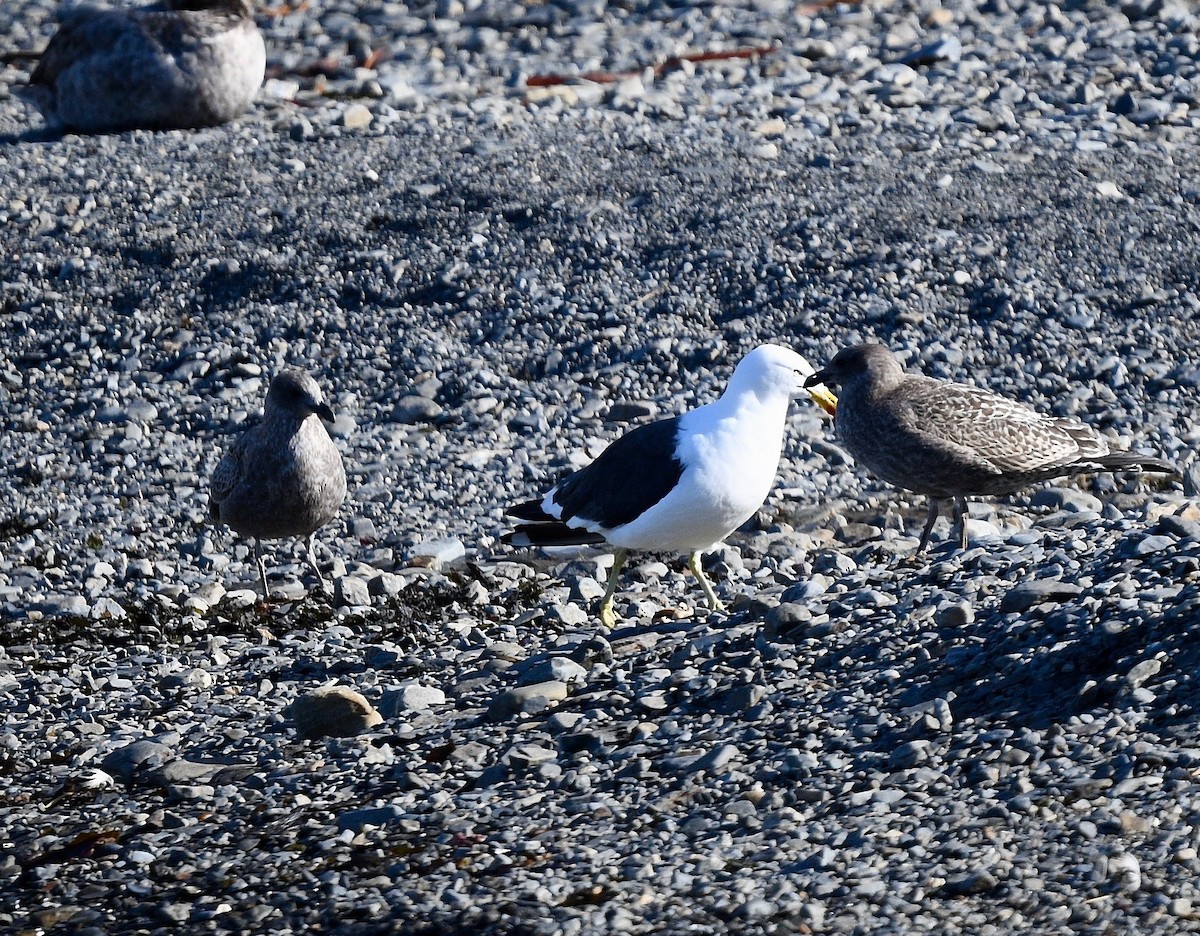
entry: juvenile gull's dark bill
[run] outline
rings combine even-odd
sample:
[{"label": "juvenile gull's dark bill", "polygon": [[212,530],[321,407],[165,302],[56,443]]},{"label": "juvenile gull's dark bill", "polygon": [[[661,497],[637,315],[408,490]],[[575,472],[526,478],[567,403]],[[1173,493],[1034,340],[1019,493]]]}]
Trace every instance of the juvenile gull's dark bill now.
[{"label": "juvenile gull's dark bill", "polygon": [[51,128],[82,132],[112,132],[130,129],[194,128],[224,123],[246,110],[263,82],[266,58],[264,41],[254,21],[250,0],[168,0],[151,6],[133,10],[80,7],[67,12],[20,95],[40,110]]},{"label": "juvenile gull's dark bill", "polygon": [[828,365],[809,378],[808,384],[824,383],[839,390],[835,424],[839,442],[857,461],[887,483],[929,497],[928,517],[916,552],[924,550],[943,501],[953,501],[961,549],[967,546],[965,497],[1005,495],[1035,483],[1086,472],[1132,470],[1179,475],[1176,468],[1160,458],[1112,450],[1106,437],[1077,420],[1042,415],[1026,406],[977,387],[905,373],[896,358],[881,344],[864,344],[840,350]]},{"label": "juvenile gull's dark bill", "polygon": [[275,376],[268,391],[261,423],[246,431],[220,461],[212,477],[209,507],[212,521],[226,524],[241,535],[254,538],[256,559],[264,600],[269,594],[260,540],[290,537],[307,537],[307,558],[322,587],[324,583],[313,552],[315,532],[336,517],[346,495],[346,478],[341,456],[321,421],[334,421],[334,415],[315,380],[301,369],[285,369]]},{"label": "juvenile gull's dark bill", "polygon": [[[700,556],[749,519],[767,498],[779,463],[789,399],[801,391],[813,369],[803,357],[787,348],[765,344],[748,353],[737,366],[721,399],[681,415],[638,427],[613,442],[593,462],[556,484],[544,497],[511,507],[506,514],[525,521],[502,540],[516,546],[560,546],[608,543],[616,549],[600,612],[601,623],[610,628],[615,622],[612,605],[619,573],[630,550],[679,552],[689,555],[688,567],[697,578],[711,609],[723,607],[701,568]],[[824,388],[812,387],[809,394],[831,413],[837,401]]]}]

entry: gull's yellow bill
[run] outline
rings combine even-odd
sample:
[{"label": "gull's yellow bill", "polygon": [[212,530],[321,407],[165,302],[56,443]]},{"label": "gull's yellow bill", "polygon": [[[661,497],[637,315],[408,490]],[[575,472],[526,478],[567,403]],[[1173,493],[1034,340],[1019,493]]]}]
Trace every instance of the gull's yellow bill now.
[{"label": "gull's yellow bill", "polygon": [[808,391],[815,402],[824,410],[832,416],[836,416],[837,402],[837,397],[828,389],[822,384],[818,384],[808,388]]}]

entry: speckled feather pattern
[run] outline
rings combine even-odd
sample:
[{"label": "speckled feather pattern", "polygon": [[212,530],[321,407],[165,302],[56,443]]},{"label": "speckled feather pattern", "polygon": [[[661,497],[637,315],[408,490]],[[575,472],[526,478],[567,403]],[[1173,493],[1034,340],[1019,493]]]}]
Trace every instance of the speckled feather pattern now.
[{"label": "speckled feather pattern", "polygon": [[211,479],[210,514],[214,521],[225,523],[241,535],[263,539],[306,536],[331,521],[337,514],[346,495],[346,478],[341,456],[318,416],[303,404],[296,404],[290,399],[275,399],[281,379],[294,381],[305,388],[309,399],[323,402],[318,386],[306,373],[287,370],[273,380],[262,422],[245,432],[220,461]]},{"label": "speckled feather pattern", "polygon": [[50,124],[70,130],[98,132],[137,128],[160,129],[208,126],[228,121],[246,109],[263,81],[266,48],[245,0],[176,0],[171,4],[132,10],[81,8],[71,11],[45,49],[24,96],[34,102]]},{"label": "speckled feather pattern", "polygon": [[1079,421],[1043,415],[1021,404],[981,388],[904,373],[896,359],[882,346],[866,345],[844,350],[822,374],[830,383],[841,386],[835,424],[840,442],[853,457],[885,482],[936,498],[1010,493],[1031,484],[1077,473],[1145,465],[1157,471],[1164,467],[1160,460],[1113,452],[1104,436]]}]

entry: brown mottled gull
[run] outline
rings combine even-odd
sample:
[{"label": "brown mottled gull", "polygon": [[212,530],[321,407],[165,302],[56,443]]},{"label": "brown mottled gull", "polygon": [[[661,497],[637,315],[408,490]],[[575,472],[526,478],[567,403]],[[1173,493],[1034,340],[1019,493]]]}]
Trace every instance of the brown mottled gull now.
[{"label": "brown mottled gull", "polygon": [[266,61],[264,40],[253,19],[250,0],[165,0],[154,5],[133,10],[80,7],[65,13],[62,24],[46,48],[21,95],[40,110],[53,128],[86,132],[110,132],[134,128],[157,129],[202,127],[226,122],[246,109],[262,83]]},{"label": "brown mottled gull", "polygon": [[840,444],[859,462],[882,480],[930,498],[928,516],[917,551],[924,550],[943,501],[953,501],[960,546],[966,549],[965,497],[1010,494],[1030,484],[1085,472],[1127,470],[1179,474],[1173,466],[1159,458],[1112,450],[1105,436],[1073,419],[1050,417],[981,388],[905,373],[893,355],[882,345],[864,344],[843,349],[808,381],[839,388],[835,425]]},{"label": "brown mottled gull", "polygon": [[255,540],[255,552],[264,598],[269,596],[260,540],[288,537],[307,537],[307,558],[323,587],[324,583],[313,552],[314,533],[336,516],[346,495],[346,478],[341,456],[320,420],[334,421],[334,415],[315,380],[301,369],[285,369],[275,376],[268,391],[261,423],[246,431],[220,461],[212,477],[209,510],[213,520]]}]

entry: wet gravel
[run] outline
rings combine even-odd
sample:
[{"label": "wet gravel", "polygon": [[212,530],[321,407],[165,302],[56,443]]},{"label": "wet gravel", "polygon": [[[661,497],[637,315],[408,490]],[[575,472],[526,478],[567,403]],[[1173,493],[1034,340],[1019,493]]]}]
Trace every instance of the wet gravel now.
[{"label": "wet gravel", "polygon": [[[245,118],[215,130],[46,139],[9,90],[29,69],[18,57],[0,69],[0,617],[0,931],[99,933],[198,931],[585,933],[1193,932],[1200,918],[1199,653],[1190,638],[1200,615],[1200,504],[1196,499],[1198,175],[1196,16],[1177,3],[721,4],[339,3],[262,16],[272,77]],[[923,505],[856,470],[815,405],[794,403],[777,487],[759,515],[705,561],[730,611],[710,615],[677,556],[640,556],[622,578],[616,630],[600,633],[593,617],[608,565],[602,553],[524,554],[499,547],[504,505],[530,497],[629,427],[715,398],[741,354],[761,341],[785,341],[819,366],[840,346],[872,336],[928,374],[982,384],[1181,464],[1184,484],[1105,476],[972,506],[971,549],[953,552],[943,520],[928,554],[913,558]],[[332,430],[350,475],[347,505],[318,541],[331,592],[321,594],[292,543],[274,548],[271,606],[256,603],[251,545],[207,524],[207,478],[225,448],[259,411],[270,375],[287,363],[312,371],[339,417]],[[6,50],[38,49],[53,28],[53,4],[9,0],[0,9]],[[669,62],[688,53],[755,50],[755,56]],[[616,81],[552,79],[605,71]]]}]

